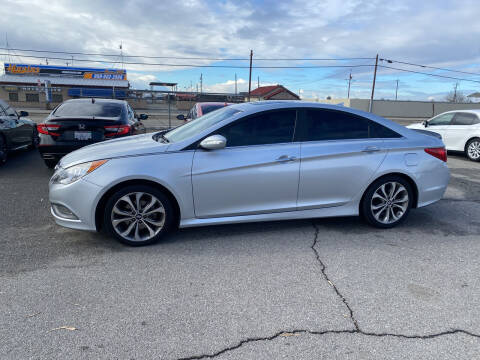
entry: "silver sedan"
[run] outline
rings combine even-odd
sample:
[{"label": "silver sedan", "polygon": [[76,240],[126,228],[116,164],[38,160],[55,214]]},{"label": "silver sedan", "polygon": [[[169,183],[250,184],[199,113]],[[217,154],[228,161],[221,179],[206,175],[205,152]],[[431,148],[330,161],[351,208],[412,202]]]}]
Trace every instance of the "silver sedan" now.
[{"label": "silver sedan", "polygon": [[390,228],[404,221],[411,209],[425,206],[441,199],[446,189],[449,178],[445,147],[440,139],[429,132],[412,130],[375,115],[347,108],[314,103],[285,101],[272,101],[232,105],[210,113],[172,130],[108,141],[88,146],[69,154],[62,159],[50,181],[51,212],[59,225],[75,229],[97,231],[103,229],[125,244],[142,245],[154,243],[174,228],[245,222],[361,215],[369,224],[381,228]]}]

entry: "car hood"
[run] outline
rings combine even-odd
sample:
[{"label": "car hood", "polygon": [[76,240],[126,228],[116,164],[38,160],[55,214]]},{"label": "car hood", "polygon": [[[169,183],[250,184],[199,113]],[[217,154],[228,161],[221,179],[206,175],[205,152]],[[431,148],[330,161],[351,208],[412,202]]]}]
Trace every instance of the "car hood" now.
[{"label": "car hood", "polygon": [[117,139],[105,141],[86,146],[78,150],[72,152],[63,157],[60,162],[60,166],[64,168],[78,164],[91,161],[103,159],[108,159],[126,156],[140,155],[163,152],[168,148],[169,144],[158,142],[152,139],[153,133],[145,134],[125,137]]},{"label": "car hood", "polygon": [[424,123],[416,123],[406,126],[407,128],[412,129],[421,129],[425,130],[427,128],[422,124]]}]

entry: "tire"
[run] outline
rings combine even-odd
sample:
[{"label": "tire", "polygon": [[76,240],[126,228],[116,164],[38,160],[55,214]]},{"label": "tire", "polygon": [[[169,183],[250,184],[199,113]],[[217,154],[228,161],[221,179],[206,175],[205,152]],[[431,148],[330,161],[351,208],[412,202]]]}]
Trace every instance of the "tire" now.
[{"label": "tire", "polygon": [[8,155],[7,146],[6,142],[3,136],[1,134],[0,137],[0,166],[4,165],[6,163]]},{"label": "tire", "polygon": [[36,128],[34,128],[32,134],[32,136],[31,143],[28,148],[29,150],[37,148],[40,141],[38,134],[38,132]]},{"label": "tire", "polygon": [[408,181],[399,176],[393,175],[387,175],[377,180],[369,186],[364,195],[360,206],[361,214],[366,221],[371,225],[378,228],[391,228],[399,224],[405,220],[412,206],[412,203],[414,198],[412,188]]},{"label": "tire", "polygon": [[472,161],[479,162],[480,160],[480,138],[473,138],[467,142],[467,144],[465,148],[465,152],[468,158]]},{"label": "tire", "polygon": [[52,169],[56,166],[58,162],[57,160],[49,159],[44,159],[45,164],[48,168]]},{"label": "tire", "polygon": [[142,246],[155,243],[162,239],[174,226],[175,222],[175,213],[171,202],[167,196],[160,190],[148,185],[132,185],[124,188],[113,194],[108,200],[105,207],[103,222],[104,226],[108,233],[124,244],[132,246]]}]

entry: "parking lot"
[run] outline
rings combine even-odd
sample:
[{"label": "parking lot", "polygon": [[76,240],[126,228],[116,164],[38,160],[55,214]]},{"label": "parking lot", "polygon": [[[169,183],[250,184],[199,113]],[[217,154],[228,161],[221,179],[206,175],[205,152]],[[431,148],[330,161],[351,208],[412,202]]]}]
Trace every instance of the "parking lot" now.
[{"label": "parking lot", "polygon": [[157,245],[140,248],[125,247],[102,234],[78,232],[56,226],[49,212],[48,180],[53,172],[45,167],[36,151],[22,151],[11,155],[8,163],[0,169],[1,206],[0,211],[1,246],[0,257],[0,352],[3,359],[45,358],[174,359],[314,359],[404,359],[477,358],[480,351],[480,279],[480,166],[459,155],[450,155],[451,181],[444,199],[432,206],[412,211],[406,222],[395,229],[380,230],[369,227],[356,218],[277,222],[199,228],[182,230]]}]

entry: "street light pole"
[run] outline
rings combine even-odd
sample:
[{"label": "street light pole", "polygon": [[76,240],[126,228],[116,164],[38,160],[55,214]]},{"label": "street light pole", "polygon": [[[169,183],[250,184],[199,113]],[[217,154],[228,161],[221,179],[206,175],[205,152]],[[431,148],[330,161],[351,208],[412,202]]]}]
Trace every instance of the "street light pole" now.
[{"label": "street light pole", "polygon": [[398,87],[399,81],[397,78],[396,83],[396,89],[395,96],[395,100],[397,100],[398,96],[397,98],[398,92]]}]

